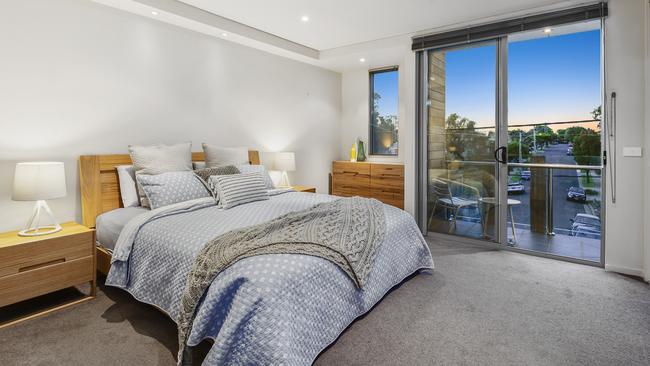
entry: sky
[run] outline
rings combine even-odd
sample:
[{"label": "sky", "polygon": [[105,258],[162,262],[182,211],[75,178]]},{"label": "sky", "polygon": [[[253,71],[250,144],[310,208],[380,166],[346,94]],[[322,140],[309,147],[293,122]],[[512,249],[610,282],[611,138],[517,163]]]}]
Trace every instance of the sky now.
[{"label": "sky", "polygon": [[380,94],[381,98],[378,103],[378,111],[380,115],[393,115],[397,116],[398,104],[398,71],[392,71],[388,72],[374,73],[374,92]]},{"label": "sky", "polygon": [[[510,125],[519,124],[591,119],[591,111],[600,104],[600,30],[582,32],[508,43],[508,117]],[[447,51],[446,56],[446,114],[456,113],[476,121],[478,126],[494,126],[495,121],[496,45],[492,43],[476,47]]]}]

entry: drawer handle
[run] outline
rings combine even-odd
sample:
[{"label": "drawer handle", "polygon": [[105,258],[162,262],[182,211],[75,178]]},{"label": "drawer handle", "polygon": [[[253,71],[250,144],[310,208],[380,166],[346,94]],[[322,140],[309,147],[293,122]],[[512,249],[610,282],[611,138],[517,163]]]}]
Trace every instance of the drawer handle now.
[{"label": "drawer handle", "polygon": [[65,262],[65,258],[59,258],[61,259],[57,259],[50,261],[38,264],[28,266],[19,268],[19,273],[36,269],[56,264],[63,263]]}]

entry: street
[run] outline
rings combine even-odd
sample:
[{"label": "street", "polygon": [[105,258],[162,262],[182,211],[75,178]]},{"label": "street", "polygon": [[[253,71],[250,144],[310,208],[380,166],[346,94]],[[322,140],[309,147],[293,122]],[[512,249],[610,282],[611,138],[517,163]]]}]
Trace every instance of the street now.
[{"label": "street", "polygon": [[[583,203],[565,200],[567,191],[570,187],[580,187],[577,171],[574,169],[554,169],[553,174],[553,219],[554,229],[557,234],[569,234],[571,223],[570,219],[574,218],[577,213],[593,213],[588,211]],[[531,181],[522,181],[525,187],[525,193],[521,194],[510,194],[509,198],[519,200],[522,204],[513,207],[513,213],[515,217],[515,224],[521,224],[530,225],[530,191]],[[576,164],[574,157],[566,154],[568,144],[557,144],[546,147],[544,154],[547,163],[574,165]],[[592,176],[593,179],[601,179],[597,176]]]}]

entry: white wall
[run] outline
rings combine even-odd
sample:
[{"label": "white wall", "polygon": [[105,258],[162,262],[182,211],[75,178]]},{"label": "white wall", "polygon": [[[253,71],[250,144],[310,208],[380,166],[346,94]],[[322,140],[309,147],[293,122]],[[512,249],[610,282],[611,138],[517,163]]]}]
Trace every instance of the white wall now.
[{"label": "white wall", "polygon": [[127,145],[192,141],[196,152],[203,141],[230,146],[246,146],[263,151],[287,150],[296,152],[297,170],[291,177],[295,184],[315,185],[320,192],[327,192],[327,179],[331,162],[339,153],[340,95],[340,75],[335,73],[83,0],[31,0],[27,1],[2,1],[0,7],[0,231],[15,229],[23,226],[32,208],[32,202],[12,202],[11,197],[14,164],[18,161],[57,160],[66,162],[68,197],[49,202],[58,218],[63,221],[81,218],[77,168],[78,155],[85,154],[126,153]]},{"label": "white wall", "polygon": [[[607,92],[616,91],[618,95],[618,137],[617,158],[618,172],[617,203],[612,205],[609,199],[606,208],[606,269],[640,276],[644,275],[644,264],[646,269],[646,278],[650,278],[650,186],[644,182],[644,174],[650,182],[650,158],[621,157],[623,146],[646,146],[645,153],[650,146],[650,107],[647,111],[643,101],[650,105],[649,95],[645,93],[646,83],[650,89],[650,78],[646,80],[645,68],[648,61],[648,42],[646,24],[647,17],[645,0],[609,0],[610,14],[606,21]],[[406,168],[405,190],[407,211],[412,213],[415,206],[414,157],[415,89],[414,62],[413,53],[406,48],[401,56],[403,60],[400,64],[400,161],[404,161]],[[368,69],[360,69],[342,73],[342,97],[341,158],[345,158],[353,139],[358,136],[367,139],[368,87]]]},{"label": "white wall", "polygon": [[[342,89],[341,93],[342,103],[339,159],[348,160],[350,149],[356,138],[361,138],[364,142],[369,143],[369,74],[370,70],[366,67],[359,68],[346,71],[342,74]],[[394,64],[380,65],[381,67],[398,66],[398,94],[399,148],[397,157],[368,155],[368,160],[378,162],[400,162],[405,164],[405,183],[414,182],[414,159],[415,155],[414,144],[414,115],[415,91],[413,85],[415,74],[414,64],[416,59],[414,55],[406,46],[402,52],[401,62]],[[414,189],[405,188],[405,210],[413,215],[414,208]]]},{"label": "white wall", "polygon": [[606,269],[641,276],[644,271],[644,227],[648,222],[643,203],[645,190],[644,175],[644,161],[648,158],[622,157],[622,149],[626,146],[644,146],[645,116],[645,67],[646,57],[645,18],[645,0],[615,0],[609,2],[609,16],[605,23],[606,46],[606,79],[607,96],[614,90],[617,94],[617,140],[616,155],[617,172],[616,203],[611,202],[611,184],[609,185],[606,212]]}]

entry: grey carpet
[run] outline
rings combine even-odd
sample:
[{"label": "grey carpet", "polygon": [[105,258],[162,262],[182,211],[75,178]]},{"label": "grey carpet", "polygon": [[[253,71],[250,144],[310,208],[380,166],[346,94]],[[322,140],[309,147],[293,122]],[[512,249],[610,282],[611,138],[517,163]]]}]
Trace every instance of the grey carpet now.
[{"label": "grey carpet", "polygon": [[[356,322],[315,361],[318,365],[650,365],[650,290],[648,285],[636,279],[605,272],[601,269],[509,252],[492,251],[465,245],[429,242],[437,266],[433,275],[419,275],[411,278],[389,294],[366,316]],[[102,287],[96,300],[0,331],[0,365],[173,365],[177,347],[175,324],[151,307],[137,302],[124,292],[108,287]],[[200,351],[204,353],[210,345],[205,344]]]}]

